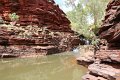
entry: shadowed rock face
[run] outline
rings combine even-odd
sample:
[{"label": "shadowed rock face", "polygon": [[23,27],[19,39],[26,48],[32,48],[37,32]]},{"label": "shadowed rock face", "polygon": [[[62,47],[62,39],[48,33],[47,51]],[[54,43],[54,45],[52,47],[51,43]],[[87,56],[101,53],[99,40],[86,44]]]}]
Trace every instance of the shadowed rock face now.
[{"label": "shadowed rock face", "polygon": [[108,5],[106,11],[106,15],[104,21],[103,19],[103,23],[99,31],[99,34],[100,38],[105,39],[110,43],[120,43],[120,27],[119,29],[120,25],[120,0],[112,0]]},{"label": "shadowed rock face", "polygon": [[[60,9],[58,5],[57,6],[53,0],[0,0],[0,15],[2,16],[3,20],[7,22],[8,25],[10,21],[11,21],[8,14],[11,13],[16,13],[20,17],[18,22],[16,23],[19,24],[20,24],[20,26],[16,25],[17,26],[9,26],[1,24],[0,27],[0,53],[3,58],[5,56],[3,55],[10,56],[14,56],[29,55],[31,54],[29,53],[38,55],[45,54],[43,55],[50,54],[71,50],[74,48],[80,43],[79,37],[77,37],[71,29],[70,26],[70,21],[66,18],[66,14]],[[12,53],[14,55],[11,55]],[[10,55],[8,55],[9,53]]]},{"label": "shadowed rock face", "polygon": [[99,51],[97,51],[99,57],[102,56],[101,59],[106,61],[107,60],[113,62],[118,61],[116,62],[120,62],[120,49],[119,51],[120,47],[120,0],[111,0],[108,5],[106,11],[106,15],[104,21],[103,19],[103,23],[99,31],[99,35],[101,39],[104,39],[108,41],[104,44],[106,44],[106,48],[103,48],[103,46],[101,46]]}]

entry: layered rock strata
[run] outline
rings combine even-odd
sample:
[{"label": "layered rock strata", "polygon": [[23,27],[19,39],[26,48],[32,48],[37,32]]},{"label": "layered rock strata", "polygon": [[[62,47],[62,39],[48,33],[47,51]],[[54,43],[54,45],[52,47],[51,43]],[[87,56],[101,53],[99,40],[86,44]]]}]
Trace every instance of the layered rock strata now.
[{"label": "layered rock strata", "polygon": [[[0,16],[2,17],[3,21],[4,22],[0,24],[0,53],[1,57],[8,57],[10,56],[15,57],[31,55],[43,55],[57,53],[72,50],[72,48],[75,48],[80,42],[79,37],[77,37],[71,29],[70,26],[70,21],[67,19],[65,14],[53,0],[0,0]],[[17,21],[16,25],[10,25],[11,20],[9,16],[10,13],[15,13],[19,16],[19,20]]]},{"label": "layered rock strata", "polygon": [[69,26],[70,22],[66,17],[66,14],[60,9],[58,5],[57,6],[53,0],[33,0],[35,1],[31,0],[0,0],[0,10],[1,8],[0,12],[3,16],[4,19],[9,21],[10,20],[7,16],[7,14],[12,13],[18,13],[16,14],[20,16],[19,22],[17,22],[21,25],[25,26],[31,24],[36,24],[40,26],[38,27],[48,27],[46,28],[56,31],[60,30],[58,31],[70,32],[72,31]]},{"label": "layered rock strata", "polygon": [[88,67],[89,71],[89,73],[82,78],[85,80],[120,80],[120,27],[119,29],[120,25],[120,0],[111,0],[107,7],[106,11],[106,15],[104,21],[103,19],[103,23],[99,30],[99,33],[98,33],[101,40],[100,45],[100,49],[98,50],[97,51],[95,55],[95,63],[91,65]]},{"label": "layered rock strata", "polygon": [[[98,51],[97,52],[98,55],[103,56],[105,57],[101,59],[105,60],[105,58],[110,60],[108,61],[115,62],[113,61],[117,62],[120,62],[120,50],[119,52],[120,48],[120,34],[119,36],[120,32],[119,34],[120,28],[119,29],[120,23],[120,18],[119,20],[120,16],[120,1],[118,0],[111,0],[111,1],[108,5],[106,11],[106,15],[104,21],[103,19],[103,23],[99,30],[99,34],[100,38],[106,40],[106,43],[105,44],[100,46],[100,50]],[[100,56],[99,58],[101,58]]]},{"label": "layered rock strata", "polygon": [[116,68],[110,65],[102,64],[93,64],[88,67],[89,71],[87,75],[83,76],[83,80],[120,80],[120,68]]}]

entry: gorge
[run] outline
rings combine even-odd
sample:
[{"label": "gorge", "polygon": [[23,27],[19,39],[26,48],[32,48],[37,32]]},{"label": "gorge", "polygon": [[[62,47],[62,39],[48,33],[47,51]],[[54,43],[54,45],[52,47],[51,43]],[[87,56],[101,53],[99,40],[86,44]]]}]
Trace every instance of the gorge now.
[{"label": "gorge", "polygon": [[[4,22],[3,21],[0,25],[0,53],[1,57],[16,57],[34,55],[44,55],[49,54],[58,53],[66,51],[69,51],[76,47],[80,42],[79,37],[74,34],[74,31],[71,30],[70,25],[70,21],[66,18],[66,14],[60,9],[58,5],[57,6],[53,0],[11,0],[0,0],[0,15]],[[9,14],[15,14],[19,16],[19,20],[17,20],[16,25],[10,25],[11,21]]]}]

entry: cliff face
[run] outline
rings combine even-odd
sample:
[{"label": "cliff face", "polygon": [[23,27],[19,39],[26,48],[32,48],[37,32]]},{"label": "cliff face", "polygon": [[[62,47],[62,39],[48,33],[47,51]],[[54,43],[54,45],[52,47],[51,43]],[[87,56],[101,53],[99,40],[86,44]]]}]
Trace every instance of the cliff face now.
[{"label": "cliff face", "polygon": [[[105,42],[104,45],[106,45],[106,49],[105,46],[102,50],[102,47],[100,48],[101,50],[97,52],[99,52],[99,54],[104,55],[105,55],[104,58],[107,57],[108,59],[108,57],[112,59],[114,61],[120,62],[120,49],[119,51],[120,47],[120,27],[119,29],[120,25],[120,0],[112,0],[108,5],[106,11],[106,15],[104,21],[103,19],[103,23],[99,31],[99,34],[100,38],[105,40],[107,40],[103,42]],[[116,54],[116,58],[115,56]]]},{"label": "cliff face", "polygon": [[120,41],[120,32],[119,34],[120,30],[119,28],[120,24],[120,1],[118,0],[112,0],[108,5],[108,6],[106,10],[106,14],[105,18],[103,22],[103,24],[100,29],[99,32],[100,38],[105,39],[109,42],[107,43],[119,43]]},{"label": "cliff face", "polygon": [[[45,26],[50,29],[52,30],[59,31],[57,30],[62,31],[67,31],[67,32],[71,31],[70,27],[69,26],[70,22],[66,17],[65,13],[60,9],[58,5],[57,6],[53,0],[33,0],[35,1],[31,0],[0,0],[1,5],[0,7],[1,11],[0,12],[3,14],[7,12],[8,13],[13,13],[13,12],[17,13],[20,17],[20,19],[18,23],[19,23],[24,26],[27,25],[32,24],[36,24],[40,26],[41,27]],[[7,17],[6,19],[8,19]]]},{"label": "cliff face", "polygon": [[103,19],[103,23],[99,30],[99,36],[101,39],[100,45],[100,49],[98,50],[97,51],[95,55],[95,60],[93,61],[96,61],[92,64],[88,66],[89,72],[88,71],[87,75],[83,76],[83,80],[89,80],[87,79],[92,80],[120,80],[120,0],[111,0],[107,7],[106,11],[106,15],[104,21]]},{"label": "cliff face", "polygon": [[[3,58],[5,54],[7,57],[12,56],[18,56],[35,54],[38,55],[45,54],[43,55],[57,53],[59,52],[68,51],[77,46],[80,42],[79,38],[75,35],[74,34],[70,27],[70,22],[66,17],[65,13],[60,9],[58,5],[57,6],[53,0],[0,0],[0,14],[3,20],[7,23],[6,25],[2,23],[0,25],[0,53]],[[10,20],[8,13],[16,13],[20,17],[15,26],[9,24]],[[9,54],[11,55],[8,55]]]}]

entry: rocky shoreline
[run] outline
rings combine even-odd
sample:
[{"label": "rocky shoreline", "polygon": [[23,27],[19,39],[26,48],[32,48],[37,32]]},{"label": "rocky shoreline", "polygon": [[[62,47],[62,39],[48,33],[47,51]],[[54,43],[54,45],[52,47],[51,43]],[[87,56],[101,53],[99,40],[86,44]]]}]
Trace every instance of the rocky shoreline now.
[{"label": "rocky shoreline", "polygon": [[[120,25],[120,0],[111,0],[107,7],[106,11],[106,15],[104,21],[103,19],[103,23],[99,30],[99,34],[98,32],[99,37],[101,40],[99,45],[99,49],[93,54],[94,57],[93,58],[94,62],[88,66],[88,68],[89,72],[84,76],[83,75],[83,80],[120,80],[120,44],[119,46],[120,42],[120,33],[119,35],[120,27],[119,29]],[[82,59],[82,61],[81,58],[77,60],[80,62],[86,62],[86,60]],[[91,61],[90,59],[88,62],[87,60],[87,63]]]},{"label": "rocky shoreline", "polygon": [[[116,53],[115,55],[116,50],[113,50],[112,53],[110,49],[108,52],[108,49],[107,51],[107,53],[105,49],[101,51],[103,52],[101,53],[100,54],[101,50],[97,51],[98,52],[100,53],[92,54],[92,56],[90,53],[86,53],[91,51],[90,50],[86,50],[88,51],[83,53],[85,55],[83,56],[79,56],[81,57],[77,58],[77,63],[86,67],[88,67],[88,71],[87,74],[82,77],[83,80],[120,80],[120,64],[119,59],[120,59]],[[106,53],[105,55],[105,51]],[[88,56],[85,56],[86,55]],[[114,56],[111,56],[112,55]]]}]

